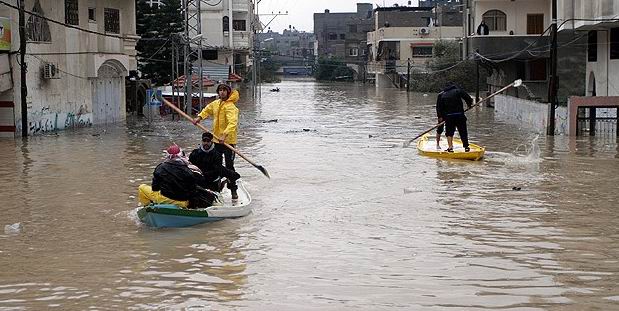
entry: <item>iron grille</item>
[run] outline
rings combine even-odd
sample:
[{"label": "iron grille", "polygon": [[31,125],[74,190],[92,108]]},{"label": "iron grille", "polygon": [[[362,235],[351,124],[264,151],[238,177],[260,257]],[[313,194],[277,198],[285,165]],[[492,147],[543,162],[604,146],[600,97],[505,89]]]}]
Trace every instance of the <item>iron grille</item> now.
[{"label": "iron grille", "polygon": [[120,13],[118,9],[109,8],[105,8],[104,11],[104,17],[105,31],[111,33],[120,34]]}]

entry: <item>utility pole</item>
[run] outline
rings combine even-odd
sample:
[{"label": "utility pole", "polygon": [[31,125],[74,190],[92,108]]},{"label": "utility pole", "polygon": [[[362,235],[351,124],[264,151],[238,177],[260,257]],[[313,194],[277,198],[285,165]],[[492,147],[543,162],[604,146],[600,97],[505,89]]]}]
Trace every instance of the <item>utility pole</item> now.
[{"label": "utility pole", "polygon": [[411,67],[410,58],[408,58],[407,63],[407,82],[406,87],[408,93],[410,90],[410,75]]},{"label": "utility pole", "polygon": [[20,89],[21,93],[20,97],[21,101],[21,114],[22,120],[21,124],[22,128],[22,138],[26,138],[28,135],[28,123],[27,116],[28,118],[27,107],[27,81],[26,77],[27,69],[27,65],[25,61],[26,47],[25,15],[25,7],[24,0],[19,0],[19,24],[20,46],[20,66],[21,72]]},{"label": "utility pole", "polygon": [[552,39],[551,46],[551,70],[549,83],[548,98],[549,103],[550,107],[547,130],[547,135],[554,136],[555,132],[555,114],[557,103],[557,93],[558,89],[557,68],[558,59],[557,46],[557,37],[558,33],[557,24],[557,0],[552,0],[552,24],[551,33]]}]

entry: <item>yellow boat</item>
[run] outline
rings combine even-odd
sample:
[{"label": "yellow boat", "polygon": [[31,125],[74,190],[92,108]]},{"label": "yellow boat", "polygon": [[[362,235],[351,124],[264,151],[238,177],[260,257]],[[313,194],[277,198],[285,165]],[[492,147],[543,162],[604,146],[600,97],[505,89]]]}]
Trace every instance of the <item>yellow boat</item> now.
[{"label": "yellow boat", "polygon": [[473,160],[474,161],[480,160],[483,156],[485,152],[485,148],[474,144],[469,144],[470,151],[466,152],[460,139],[454,137],[453,142],[453,148],[454,152],[447,152],[446,150],[448,146],[446,137],[443,136],[440,142],[440,146],[437,146],[435,137],[428,134],[426,134],[420,138],[417,143],[417,148],[420,154],[427,156],[440,158],[453,159]]}]

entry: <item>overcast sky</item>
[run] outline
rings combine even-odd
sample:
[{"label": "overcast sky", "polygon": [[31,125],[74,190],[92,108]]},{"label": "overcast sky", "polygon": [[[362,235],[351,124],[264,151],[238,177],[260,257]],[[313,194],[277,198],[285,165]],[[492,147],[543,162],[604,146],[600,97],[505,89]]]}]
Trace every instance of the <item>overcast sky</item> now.
[{"label": "overcast sky", "polygon": [[[313,13],[322,13],[326,8],[333,12],[356,12],[356,3],[372,3],[375,9],[377,5],[384,6],[392,6],[396,3],[403,6],[407,5],[408,0],[370,0],[366,1],[360,0],[261,0],[258,6],[260,17],[263,24],[269,23],[273,16],[263,15],[261,14],[268,14],[280,12],[284,14],[287,10],[289,15],[280,15],[274,18],[272,22],[268,25],[272,31],[280,33],[290,25],[301,31],[313,32]],[[412,6],[418,5],[418,0],[412,0]]]}]

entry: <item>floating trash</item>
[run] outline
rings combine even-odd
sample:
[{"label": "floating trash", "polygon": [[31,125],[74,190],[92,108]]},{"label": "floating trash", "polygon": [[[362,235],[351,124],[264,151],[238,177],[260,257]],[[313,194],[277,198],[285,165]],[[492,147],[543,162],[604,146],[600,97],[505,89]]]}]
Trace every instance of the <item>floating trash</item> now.
[{"label": "floating trash", "polygon": [[22,227],[21,223],[16,223],[9,225],[5,225],[4,230],[5,234],[17,234],[21,232]]}]

